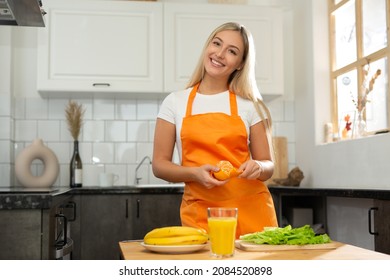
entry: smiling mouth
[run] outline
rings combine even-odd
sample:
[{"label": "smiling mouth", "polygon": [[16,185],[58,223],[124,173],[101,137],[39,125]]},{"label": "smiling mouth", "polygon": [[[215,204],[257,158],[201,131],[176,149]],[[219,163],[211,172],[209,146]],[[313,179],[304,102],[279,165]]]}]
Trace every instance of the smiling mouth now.
[{"label": "smiling mouth", "polygon": [[216,60],[211,58],[210,60],[212,65],[219,67],[221,67],[226,66],[224,64]]}]

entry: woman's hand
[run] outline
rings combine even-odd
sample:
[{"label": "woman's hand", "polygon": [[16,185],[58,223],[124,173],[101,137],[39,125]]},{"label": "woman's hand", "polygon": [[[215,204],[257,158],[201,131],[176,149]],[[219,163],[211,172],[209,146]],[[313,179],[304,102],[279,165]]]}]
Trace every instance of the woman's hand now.
[{"label": "woman's hand", "polygon": [[264,171],[264,166],[263,168],[262,162],[251,159],[242,164],[239,168],[238,171],[242,171],[242,173],[238,176],[239,178],[254,179],[258,179]]},{"label": "woman's hand", "polygon": [[221,186],[225,184],[229,180],[226,180],[222,181],[218,180],[212,176],[212,172],[216,172],[219,171],[219,167],[208,164],[197,167],[197,169],[195,173],[195,181],[200,184],[204,186],[208,189],[210,189],[217,186]]}]

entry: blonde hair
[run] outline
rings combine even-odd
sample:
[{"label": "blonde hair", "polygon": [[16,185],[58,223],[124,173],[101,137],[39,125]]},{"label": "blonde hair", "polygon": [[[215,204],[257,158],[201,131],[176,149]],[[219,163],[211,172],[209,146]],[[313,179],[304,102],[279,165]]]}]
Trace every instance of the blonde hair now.
[{"label": "blonde hair", "polygon": [[196,67],[188,83],[186,88],[192,87],[201,82],[205,73],[204,60],[203,60],[207,48],[216,35],[221,31],[230,30],[239,32],[243,40],[244,45],[243,60],[242,67],[233,72],[229,78],[228,82],[229,84],[229,89],[238,95],[246,99],[252,100],[259,115],[263,121],[266,131],[268,141],[270,148],[272,161],[274,157],[272,135],[272,121],[269,109],[267,107],[263,101],[259,90],[257,86],[255,74],[255,47],[253,37],[251,33],[244,25],[234,22],[227,22],[216,28],[209,36],[205,43]]}]

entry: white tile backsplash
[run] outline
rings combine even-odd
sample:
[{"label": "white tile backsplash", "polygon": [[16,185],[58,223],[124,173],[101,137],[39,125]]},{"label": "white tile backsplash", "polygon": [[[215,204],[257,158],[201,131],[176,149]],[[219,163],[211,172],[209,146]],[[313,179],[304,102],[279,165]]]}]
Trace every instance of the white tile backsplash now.
[{"label": "white tile backsplash", "polygon": [[[83,165],[93,164],[97,162],[93,160],[94,155],[93,152],[93,143],[85,142],[79,142],[79,150],[81,158]],[[74,147],[73,140],[70,144],[70,150],[69,163],[73,154]]]},{"label": "white tile backsplash", "polygon": [[36,98],[28,98],[27,100],[26,98],[25,108],[26,112],[25,110],[26,119],[30,120],[35,119],[47,119],[48,117],[48,100],[44,99]]},{"label": "white tile backsplash", "polygon": [[114,149],[115,153],[114,158],[114,162],[120,164],[128,164],[135,163],[136,161],[136,143],[134,142],[132,143],[115,143]]},{"label": "white tile backsplash", "polygon": [[7,164],[0,163],[0,179],[1,177],[0,183],[0,187],[8,187],[12,184],[11,175],[11,165],[7,163]]},{"label": "white tile backsplash", "polygon": [[[60,123],[60,141],[65,142],[73,142],[73,139],[71,134],[69,130],[67,122],[65,120],[61,120]],[[83,131],[85,129],[82,129],[80,133],[81,133],[81,137],[78,139],[82,139]]]},{"label": "white tile backsplash", "polygon": [[115,119],[120,120],[136,120],[137,118],[137,102],[134,100],[116,100],[116,102]]},{"label": "white tile backsplash", "polygon": [[137,119],[140,120],[153,120],[156,118],[158,111],[158,101],[156,100],[138,100],[137,103]]},{"label": "white tile backsplash", "polygon": [[93,115],[93,119],[96,120],[113,120],[115,117],[115,100],[113,99],[97,99],[99,100],[94,100]]},{"label": "white tile backsplash", "polygon": [[114,143],[94,143],[92,144],[93,148],[93,157],[94,157],[100,160],[98,161],[101,163],[108,164],[106,163],[110,164],[114,163]]},{"label": "white tile backsplash", "polygon": [[126,140],[127,133],[126,132],[126,122],[124,121],[106,121],[105,124],[105,141],[108,142],[125,142]]},{"label": "white tile backsplash", "polygon": [[104,141],[104,137],[105,135],[104,131],[105,127],[104,126],[105,124],[103,120],[96,121],[92,120],[86,120],[84,123],[82,130],[83,137],[80,137],[81,140],[82,138],[84,142],[95,142]]},{"label": "white tile backsplash", "polygon": [[37,137],[43,139],[45,140],[43,141],[59,141],[60,139],[60,121],[54,120],[39,120],[38,123],[38,133]]},{"label": "white tile backsplash", "polygon": [[137,154],[136,162],[137,164],[146,156],[150,156],[148,157],[152,158],[153,152],[153,143],[151,142],[138,142],[137,144],[137,148],[136,152]]},{"label": "white tile backsplash", "polygon": [[69,186],[70,184],[70,168],[69,164],[60,164],[60,170],[59,175],[56,182],[56,186]]},{"label": "white tile backsplash", "polygon": [[104,166],[100,165],[83,165],[83,185],[86,186],[99,186],[98,175],[99,174],[104,172]]},{"label": "white tile backsplash", "polygon": [[0,94],[0,105],[1,103],[0,110],[0,116],[10,116],[11,114],[11,103],[10,96],[8,96],[10,95]]},{"label": "white tile backsplash", "polygon": [[8,141],[1,141],[0,139],[0,163],[5,163],[3,164],[10,163],[11,161],[11,155],[10,142]]},{"label": "white tile backsplash", "polygon": [[52,120],[65,120],[66,118],[65,113],[65,109],[68,103],[68,100],[64,99],[49,99],[48,102],[48,118]]},{"label": "white tile backsplash", "polygon": [[117,179],[114,183],[114,186],[121,186],[128,185],[127,180],[127,169],[126,171],[127,165],[115,164],[106,164],[104,168],[104,172],[111,173],[118,175],[118,181]]},{"label": "white tile backsplash", "polygon": [[148,121],[129,121],[127,124],[127,141],[132,142],[145,142],[149,141],[149,126]]},{"label": "white tile backsplash", "polygon": [[284,104],[284,117],[283,121],[287,121],[291,122],[292,120],[294,123],[295,119],[295,110],[294,101],[285,101]]},{"label": "white tile backsplash", "polygon": [[18,141],[28,141],[32,142],[33,140],[37,138],[38,134],[37,120],[16,120],[15,123],[15,140]]},{"label": "white tile backsplash", "polygon": [[12,133],[11,126],[12,123],[10,117],[0,117],[0,139],[7,140],[7,139],[11,139],[11,131]]},{"label": "white tile backsplash", "polygon": [[[152,157],[155,122],[161,100],[93,99],[80,99],[75,100],[85,108],[84,122],[79,139],[79,148],[83,164],[83,186],[99,186],[98,174],[102,172],[111,172],[120,176],[115,185],[133,185],[136,165],[146,156]],[[69,99],[44,99],[27,97],[29,98],[15,98],[13,116],[0,118],[0,136],[5,138],[4,144],[0,141],[1,152],[11,146],[12,153],[10,162],[0,161],[0,172],[1,178],[0,185],[9,185],[15,181],[13,173],[13,163],[17,155],[23,148],[32,143],[35,138],[42,138],[45,144],[55,152],[60,164],[60,173],[55,185],[60,186],[69,186],[69,164],[73,151],[73,140],[68,129],[65,117],[65,108],[68,103]],[[288,140],[290,169],[294,166],[295,158],[295,121],[293,101],[285,101],[281,99],[276,99],[269,105],[274,123],[274,136],[286,136]],[[142,178],[142,183],[157,183],[163,181],[153,176],[151,166],[145,162],[139,170],[139,174]],[[34,162],[34,172],[39,173],[43,168],[43,164]],[[178,162],[177,153],[174,159]]]},{"label": "white tile backsplash", "polygon": [[22,119],[22,120],[26,118],[25,115],[25,105],[26,99],[17,97],[19,98],[15,98],[14,103],[14,119]]},{"label": "white tile backsplash", "polygon": [[268,107],[270,111],[272,120],[274,122],[279,122],[284,120],[284,103],[282,102],[278,102],[276,99],[268,104]]},{"label": "white tile backsplash", "polygon": [[50,142],[46,145],[56,154],[58,160],[60,164],[69,164],[70,162],[71,157],[69,156],[72,154],[73,150],[73,147],[71,150],[71,146],[66,142]]}]

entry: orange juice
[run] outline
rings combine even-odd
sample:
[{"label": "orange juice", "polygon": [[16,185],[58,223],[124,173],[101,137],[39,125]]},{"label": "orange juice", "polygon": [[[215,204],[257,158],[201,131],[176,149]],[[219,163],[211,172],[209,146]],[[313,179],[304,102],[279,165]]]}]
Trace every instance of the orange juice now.
[{"label": "orange juice", "polygon": [[236,217],[208,217],[209,236],[211,244],[211,250],[213,255],[220,256],[232,256],[234,253],[235,241],[235,237],[237,221]]}]

